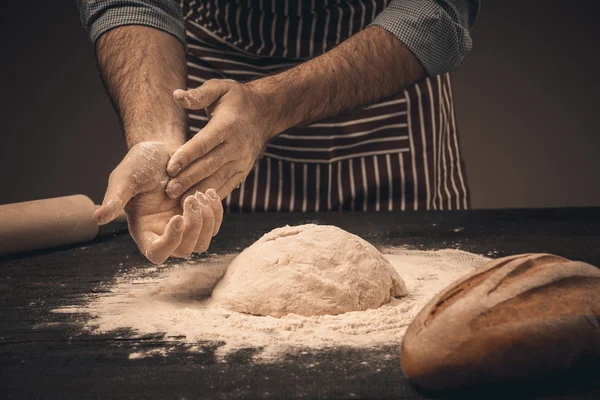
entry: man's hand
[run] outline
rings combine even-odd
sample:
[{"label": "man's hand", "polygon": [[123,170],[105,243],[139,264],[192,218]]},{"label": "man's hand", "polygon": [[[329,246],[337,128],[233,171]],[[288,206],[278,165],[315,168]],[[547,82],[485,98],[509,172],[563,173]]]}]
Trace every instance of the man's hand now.
[{"label": "man's hand", "polygon": [[198,193],[188,197],[181,205],[179,199],[171,199],[165,193],[165,188],[169,179],[166,172],[166,166],[174,149],[160,142],[141,142],[131,148],[123,160],[110,175],[107,191],[102,205],[94,214],[95,221],[99,224],[105,224],[115,219],[124,207],[127,216],[130,233],[144,255],[155,264],[163,263],[170,256],[186,258],[193,252],[203,252],[207,250],[212,237],[219,231],[223,215],[223,210],[220,199],[216,192],[207,188],[206,194]]},{"label": "man's hand", "polygon": [[404,44],[383,28],[372,26],[358,33],[330,51],[283,72],[243,84],[230,80],[209,80],[198,88],[186,91],[176,90],[173,95],[178,103],[188,109],[206,109],[210,119],[207,125],[175,153],[169,162],[167,172],[173,179],[166,188],[169,196],[174,198],[189,190],[186,195],[212,187],[223,197],[230,193],[248,174],[269,139],[292,127],[301,126],[367,105],[397,93],[414,82],[425,77],[426,73],[419,61]]},{"label": "man's hand", "polygon": [[223,210],[217,193],[207,187],[201,193],[181,202],[166,195],[165,190],[169,178],[166,172],[167,163],[173,152],[183,144],[187,128],[185,111],[173,100],[173,91],[177,88],[184,87],[186,82],[184,45],[172,35],[155,28],[136,25],[124,25],[110,30],[99,38],[96,48],[99,67],[113,103],[119,114],[124,130],[129,153],[110,176],[107,192],[102,206],[96,211],[95,218],[101,225],[112,220],[125,208],[131,235],[147,258],[154,263],[162,263],[170,256],[187,257],[193,252],[201,252],[207,249],[212,236],[218,231],[221,222]]},{"label": "man's hand", "polygon": [[208,81],[198,88],[186,91],[176,90],[173,95],[178,103],[188,109],[206,109],[210,119],[207,125],[190,140],[175,152],[167,165],[167,172],[173,178],[167,186],[167,193],[172,198],[176,198],[184,194],[183,199],[197,191],[203,192],[210,188],[215,188],[219,196],[225,197],[246,178],[263,150],[267,141],[273,134],[265,105],[260,97],[251,91],[248,86],[232,80],[214,80]]}]

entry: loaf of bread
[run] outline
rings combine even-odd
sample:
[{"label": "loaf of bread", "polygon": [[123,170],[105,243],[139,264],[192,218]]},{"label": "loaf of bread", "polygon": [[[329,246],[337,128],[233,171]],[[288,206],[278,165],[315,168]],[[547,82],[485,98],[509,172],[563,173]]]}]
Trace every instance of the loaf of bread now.
[{"label": "loaf of bread", "polygon": [[564,371],[581,358],[600,361],[600,270],[591,265],[548,254],[524,254],[493,260],[474,272],[452,284],[432,299],[419,313],[406,332],[401,348],[401,364],[404,372],[415,384],[427,389],[444,389],[499,382],[523,378],[546,376]]}]

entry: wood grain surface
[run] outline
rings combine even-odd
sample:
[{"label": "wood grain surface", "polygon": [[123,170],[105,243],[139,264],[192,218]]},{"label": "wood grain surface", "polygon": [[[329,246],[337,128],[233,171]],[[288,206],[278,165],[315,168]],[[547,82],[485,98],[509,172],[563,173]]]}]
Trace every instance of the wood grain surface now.
[{"label": "wood grain surface", "polygon": [[[129,332],[119,332],[109,335],[93,335],[81,331],[81,322],[71,315],[50,313],[53,308],[82,303],[81,296],[103,290],[102,283],[110,282],[117,274],[142,265],[152,266],[138,252],[132,240],[126,234],[106,238],[87,245],[0,258],[0,399],[43,398],[349,398],[422,398],[437,397],[476,398],[537,397],[600,398],[600,374],[587,364],[577,365],[570,373],[543,380],[529,380],[507,385],[497,385],[443,393],[424,392],[409,384],[400,368],[399,345],[369,350],[340,348],[323,351],[308,351],[291,354],[276,363],[258,365],[251,360],[254,349],[241,350],[220,361],[213,354],[219,343],[203,343],[204,353],[189,353],[174,343],[165,341],[158,335],[134,339]],[[417,249],[457,248],[495,258],[519,253],[546,252],[600,266],[600,208],[531,210],[401,213],[239,214],[226,215],[223,228],[211,247],[211,253],[239,251],[273,228],[288,224],[315,223],[336,225],[360,236],[377,246],[407,245]],[[168,349],[170,355],[129,360],[129,353],[149,349]]]}]

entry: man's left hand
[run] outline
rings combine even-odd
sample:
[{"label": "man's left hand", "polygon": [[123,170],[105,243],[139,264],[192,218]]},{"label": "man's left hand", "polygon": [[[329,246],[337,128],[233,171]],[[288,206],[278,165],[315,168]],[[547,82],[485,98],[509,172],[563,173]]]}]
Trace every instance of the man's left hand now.
[{"label": "man's left hand", "polygon": [[270,120],[263,100],[247,85],[231,80],[211,79],[198,88],[186,91],[177,89],[173,95],[178,103],[188,109],[206,109],[209,120],[208,124],[191,139],[174,153],[167,166],[167,172],[172,178],[167,187],[167,194],[172,198],[177,198],[183,193],[182,200],[198,191],[203,193],[209,188],[215,188],[222,199],[239,185],[251,171],[262,152],[269,138],[273,136],[272,128],[273,124]]}]

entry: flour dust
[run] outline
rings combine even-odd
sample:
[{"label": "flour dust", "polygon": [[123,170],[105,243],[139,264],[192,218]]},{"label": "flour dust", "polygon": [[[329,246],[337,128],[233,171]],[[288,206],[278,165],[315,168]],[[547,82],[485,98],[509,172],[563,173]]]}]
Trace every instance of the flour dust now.
[{"label": "flour dust", "polygon": [[[85,332],[104,333],[126,329],[140,336],[159,334],[166,340],[187,345],[189,351],[201,351],[203,344],[218,343],[217,356],[224,356],[243,348],[260,349],[257,360],[267,360],[281,357],[295,349],[320,349],[340,347],[368,348],[399,344],[408,326],[423,306],[436,294],[457,279],[471,272],[490,259],[482,256],[454,249],[431,251],[412,250],[404,248],[385,248],[382,252],[406,283],[408,296],[396,299],[377,309],[347,313],[339,315],[312,316],[288,315],[281,318],[248,315],[222,309],[211,302],[210,295],[213,287],[225,271],[234,254],[184,262],[180,264],[153,268],[141,267],[118,276],[109,284],[107,293],[86,299],[85,304],[79,307],[62,307],[52,312],[81,314]],[[167,354],[159,349],[150,353],[131,353],[130,358]]]}]

